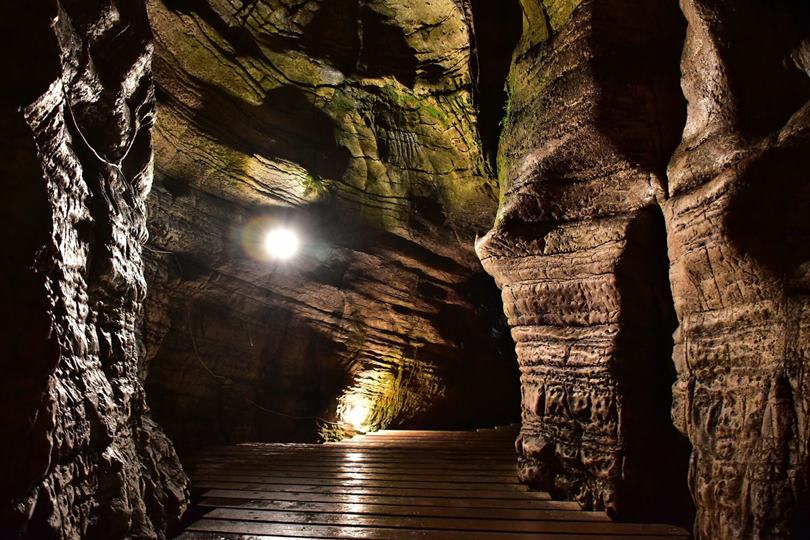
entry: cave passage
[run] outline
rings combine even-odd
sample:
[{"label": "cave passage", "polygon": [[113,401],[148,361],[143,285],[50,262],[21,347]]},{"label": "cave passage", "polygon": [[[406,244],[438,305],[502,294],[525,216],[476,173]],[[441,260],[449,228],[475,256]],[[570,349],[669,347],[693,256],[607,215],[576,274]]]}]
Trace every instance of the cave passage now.
[{"label": "cave passage", "polygon": [[0,215],[0,538],[19,540],[322,538],[412,539],[655,538],[801,538],[810,536],[810,250],[810,5],[801,1],[711,0],[95,0],[56,0],[3,6],[0,175],[7,180]]}]

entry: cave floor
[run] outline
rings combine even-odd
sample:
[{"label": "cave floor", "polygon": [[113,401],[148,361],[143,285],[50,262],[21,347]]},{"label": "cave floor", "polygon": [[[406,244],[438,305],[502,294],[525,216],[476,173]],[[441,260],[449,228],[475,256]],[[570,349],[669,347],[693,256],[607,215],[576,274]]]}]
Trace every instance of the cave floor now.
[{"label": "cave floor", "polygon": [[575,502],[553,501],[546,492],[530,491],[518,481],[515,469],[514,428],[470,431],[382,431],[334,443],[318,444],[248,444],[210,449],[194,459],[190,466],[196,505],[192,513],[198,516],[178,538],[185,540],[223,538],[284,538],[449,539],[610,538],[688,538],[685,530],[668,525],[611,522],[603,512],[582,511]]}]

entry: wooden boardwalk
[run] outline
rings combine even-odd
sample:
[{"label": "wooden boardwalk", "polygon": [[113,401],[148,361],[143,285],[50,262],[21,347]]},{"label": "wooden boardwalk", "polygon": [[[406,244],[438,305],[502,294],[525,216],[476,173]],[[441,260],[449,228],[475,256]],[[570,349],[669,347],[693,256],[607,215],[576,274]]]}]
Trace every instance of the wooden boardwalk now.
[{"label": "wooden boardwalk", "polygon": [[326,444],[246,444],[210,450],[192,461],[191,474],[199,517],[178,537],[184,540],[229,538],[353,538],[394,540],[403,539],[500,539],[510,540],[566,538],[689,538],[684,530],[669,525],[613,523],[601,512],[581,511],[576,503],[551,500],[547,493],[531,491],[519,483],[515,472],[514,429],[495,429],[472,432],[431,431],[384,431]]}]

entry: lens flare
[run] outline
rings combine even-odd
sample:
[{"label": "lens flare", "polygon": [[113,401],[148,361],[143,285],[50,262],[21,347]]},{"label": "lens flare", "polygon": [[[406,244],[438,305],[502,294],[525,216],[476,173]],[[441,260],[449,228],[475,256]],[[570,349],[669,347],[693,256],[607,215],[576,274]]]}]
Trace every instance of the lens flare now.
[{"label": "lens flare", "polygon": [[265,235],[264,246],[266,253],[273,258],[283,260],[287,260],[294,256],[298,251],[300,242],[296,233],[292,230],[287,228],[280,227],[271,230]]},{"label": "lens flare", "polygon": [[342,420],[358,431],[364,431],[364,425],[368,418],[370,410],[367,404],[361,399],[352,400],[343,411],[341,415]]}]

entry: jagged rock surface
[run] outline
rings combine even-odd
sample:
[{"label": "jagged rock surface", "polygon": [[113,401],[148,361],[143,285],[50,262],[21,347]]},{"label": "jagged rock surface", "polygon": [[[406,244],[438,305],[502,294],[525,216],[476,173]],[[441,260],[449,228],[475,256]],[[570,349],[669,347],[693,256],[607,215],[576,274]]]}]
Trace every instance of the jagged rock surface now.
[{"label": "jagged rock surface", "polygon": [[[150,248],[147,277],[151,291],[143,339],[150,361],[149,396],[159,419],[184,450],[219,441],[313,439],[318,415],[331,421],[357,401],[368,407],[368,426],[402,425],[418,416],[460,426],[509,421],[517,410],[517,380],[507,335],[492,337],[492,320],[501,314],[497,291],[482,271],[471,247],[475,233],[489,228],[497,202],[495,182],[485,174],[471,94],[469,8],[450,0],[428,2],[321,0],[240,2],[190,0],[150,2],[149,12],[157,43],[155,63],[159,120],[156,130],[156,184],[149,201]],[[281,265],[261,255],[260,233],[277,222],[300,230],[305,247],[295,260]],[[506,338],[506,355],[499,355],[497,341]]]},{"label": "jagged rock surface", "polygon": [[145,291],[140,253],[145,234],[144,201],[152,179],[151,121],[153,110],[149,32],[144,6],[138,1],[121,0],[112,2],[39,2],[6,4],[2,20],[4,84],[0,127],[4,141],[0,163],[4,184],[2,236],[3,252],[1,287],[3,324],[0,336],[0,448],[0,535],[4,538],[86,538],[163,537],[185,508],[187,481],[170,442],[148,416],[140,373],[136,329]]},{"label": "jagged rock surface", "polygon": [[521,369],[523,422],[518,444],[520,476],[525,482],[620,517],[641,517],[688,522],[690,510],[686,481],[688,446],[669,419],[673,314],[668,284],[664,224],[656,202],[665,191],[664,167],[678,140],[683,123],[683,101],[678,86],[677,60],[683,37],[683,20],[674,3],[661,1],[524,1],[524,30],[510,70],[508,112],[498,158],[502,200],[494,228],[476,245],[484,267],[500,286]]},{"label": "jagged rock surface", "polygon": [[[672,302],[678,317],[672,352],[677,378],[672,390],[672,419],[693,445],[689,467],[689,485],[697,507],[695,531],[699,538],[744,538],[803,537],[808,532],[808,259],[810,220],[810,148],[808,8],[799,3],[709,2],[689,0],[680,3],[689,25],[682,60],[683,92],[688,101],[688,117],[679,148],[672,149],[678,121],[667,114],[678,109],[665,74],[676,35],[662,29],[661,22],[675,20],[660,2],[523,2],[526,25],[510,76],[511,106],[499,156],[503,200],[494,229],[477,246],[484,265],[501,285],[522,371],[524,425],[518,444],[521,472],[526,481],[623,515],[652,510],[636,496],[648,493],[647,502],[663,500],[638,482],[650,460],[673,459],[655,466],[675,472],[665,486],[682,486],[684,452],[667,451],[681,445],[667,429],[660,396],[668,396],[666,352]],[[643,51],[655,56],[652,76],[636,78],[650,59]],[[669,257],[672,300],[662,271]],[[674,150],[666,176],[661,166]]]},{"label": "jagged rock surface", "polygon": [[670,197],[663,206],[669,232],[672,289],[680,324],[675,337],[674,359],[678,374],[674,394],[673,419],[694,444],[689,479],[697,510],[696,536],[708,539],[807,537],[810,533],[810,434],[808,430],[810,399],[810,125],[810,7],[800,2],[774,3],[686,0],[682,4],[689,26],[683,57],[683,89],[689,103],[684,139],[669,165]]}]

